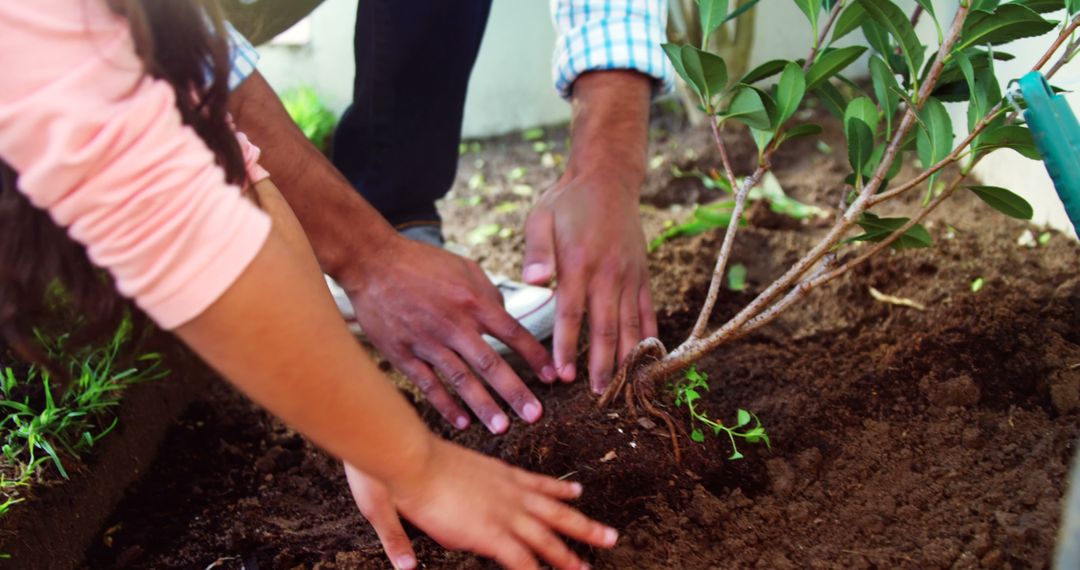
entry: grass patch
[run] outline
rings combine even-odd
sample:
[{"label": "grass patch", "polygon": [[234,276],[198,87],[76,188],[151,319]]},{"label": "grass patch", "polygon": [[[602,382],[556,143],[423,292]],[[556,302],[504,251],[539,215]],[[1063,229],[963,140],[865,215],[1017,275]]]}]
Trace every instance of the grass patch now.
[{"label": "grass patch", "polygon": [[62,391],[58,379],[44,367],[19,362],[4,353],[0,353],[0,416],[0,516],[6,515],[12,507],[24,500],[23,494],[29,486],[50,476],[69,477],[69,470],[104,437],[114,430],[118,421],[114,409],[120,401],[123,390],[133,384],[162,378],[169,373],[158,352],[138,352],[142,338],[135,339],[131,318],[125,318],[105,346],[73,347],[70,333],[50,336],[35,330],[37,341],[55,368],[66,372],[70,385]]}]

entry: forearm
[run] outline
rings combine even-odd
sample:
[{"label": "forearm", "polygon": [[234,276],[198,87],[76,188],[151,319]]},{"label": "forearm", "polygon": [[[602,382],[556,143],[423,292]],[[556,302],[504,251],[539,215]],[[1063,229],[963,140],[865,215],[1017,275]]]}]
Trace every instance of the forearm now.
[{"label": "forearm", "polygon": [[360,279],[355,273],[369,253],[397,235],[393,229],[377,211],[360,196],[322,153],[306,139],[302,132],[291,120],[277,96],[257,71],[235,91],[230,101],[230,110],[239,129],[262,149],[261,164],[269,170],[302,225],[323,270],[344,282]]},{"label": "forearm", "polygon": [[573,111],[571,134],[572,147],[568,162],[566,176],[576,178],[602,177],[619,182],[618,186],[637,196],[645,176],[649,111],[649,106],[653,81],[649,77],[633,71],[614,70],[589,72],[580,76],[573,85],[571,102]]},{"label": "forearm", "polygon": [[409,474],[424,463],[432,437],[406,402],[363,353],[342,324],[317,273],[311,271],[313,263],[305,260],[284,232],[276,226],[262,250],[237,281],[208,310],[175,331],[183,341],[245,393],[330,452],[385,482]]}]

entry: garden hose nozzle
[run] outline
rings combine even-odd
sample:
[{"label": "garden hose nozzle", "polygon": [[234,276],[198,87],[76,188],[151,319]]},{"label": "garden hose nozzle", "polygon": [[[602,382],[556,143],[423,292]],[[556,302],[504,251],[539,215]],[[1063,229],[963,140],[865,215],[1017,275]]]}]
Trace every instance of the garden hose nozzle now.
[{"label": "garden hose nozzle", "polygon": [[1055,93],[1041,73],[1032,71],[1021,78],[1018,82],[1020,93],[1026,105],[1023,115],[1046,167],[1073,227],[1080,233],[1080,126],[1075,115],[1063,96]]}]

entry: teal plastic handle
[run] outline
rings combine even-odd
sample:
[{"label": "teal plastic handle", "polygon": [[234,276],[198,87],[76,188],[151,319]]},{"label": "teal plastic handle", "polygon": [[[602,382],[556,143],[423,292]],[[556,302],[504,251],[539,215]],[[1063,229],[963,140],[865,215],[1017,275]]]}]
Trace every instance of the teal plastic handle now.
[{"label": "teal plastic handle", "polygon": [[1080,233],[1080,126],[1075,115],[1063,96],[1054,93],[1042,74],[1033,71],[1021,78],[1018,83],[1027,108],[1024,112],[1024,116],[1048,172],[1053,181],[1058,194],[1075,229]]}]

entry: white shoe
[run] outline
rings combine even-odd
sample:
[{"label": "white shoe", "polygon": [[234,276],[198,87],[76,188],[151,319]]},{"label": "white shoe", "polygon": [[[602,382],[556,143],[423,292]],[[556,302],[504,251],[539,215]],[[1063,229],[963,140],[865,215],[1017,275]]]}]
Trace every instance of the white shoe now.
[{"label": "white shoe", "polygon": [[[553,333],[555,316],[555,295],[552,289],[530,285],[514,281],[506,277],[487,274],[502,295],[506,311],[517,320],[529,333],[542,342],[551,337]],[[344,289],[329,276],[324,276],[328,287],[341,314],[353,334],[359,337],[363,332],[357,320],[355,310]],[[505,355],[512,353],[512,349],[492,336],[484,335],[484,340],[500,354]]]}]

